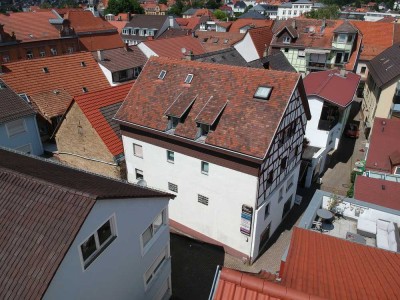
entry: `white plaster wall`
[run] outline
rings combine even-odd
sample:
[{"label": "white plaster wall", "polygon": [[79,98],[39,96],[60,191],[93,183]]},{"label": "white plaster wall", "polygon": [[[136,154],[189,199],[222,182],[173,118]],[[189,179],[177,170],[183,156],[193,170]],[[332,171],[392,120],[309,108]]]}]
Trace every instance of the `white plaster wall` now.
[{"label": "white plaster wall", "polygon": [[[170,281],[170,274],[171,270],[170,259],[165,262],[146,292],[144,284],[144,274],[156,259],[169,244],[169,229],[168,225],[163,226],[156,234],[147,246],[148,251],[142,254],[141,235],[163,209],[168,209],[168,198],[148,198],[146,199],[98,200],[88,216],[67,253],[43,298],[44,299],[134,299],[142,300],[153,299],[166,281]],[[117,237],[84,271],[81,261],[79,248],[82,243],[113,215],[115,214]]]},{"label": "white plaster wall", "polygon": [[[356,73],[357,74],[361,76],[361,80],[363,81],[367,81],[366,80],[368,76],[368,66],[367,68],[366,62],[361,62],[360,60],[357,64]],[[362,67],[366,67],[366,70],[364,74],[361,73],[361,69]]]},{"label": "white plaster wall", "polygon": [[234,47],[246,61],[247,62],[249,62],[260,58],[252,40],[250,36],[251,35],[247,33],[243,39],[234,45]]},{"label": "white plaster wall", "polygon": [[144,53],[147,58],[150,58],[152,56],[159,56],[156,53],[143,43],[139,43],[138,46],[139,49]]},{"label": "white plaster wall", "polygon": [[[255,208],[258,178],[250,175],[210,163],[209,168],[209,175],[201,174],[201,160],[179,153],[175,152],[174,163],[167,162],[166,149],[123,136],[124,149],[129,181],[136,182],[135,173],[135,168],[143,170],[144,178],[149,186],[168,191],[168,182],[178,185],[177,197],[170,204],[169,210],[171,219],[245,254],[250,255],[251,239],[240,233],[241,217],[241,211],[243,203]],[[143,150],[143,159],[133,155],[133,143],[141,145]],[[206,206],[198,202],[198,193],[209,198],[209,205]]]},{"label": "white plaster wall", "polygon": [[311,113],[312,118],[307,123],[305,136],[310,142],[310,146],[321,147],[319,148],[326,147],[329,135],[329,132],[327,131],[318,130],[318,124],[320,119],[321,113],[323,106],[323,101],[319,100],[312,96],[308,96],[308,101]]},{"label": "white plaster wall", "polygon": [[111,86],[115,86],[119,84],[116,83],[113,83],[112,77],[112,73],[106,68],[100,64],[98,64],[103,73],[107,79],[108,81]]}]

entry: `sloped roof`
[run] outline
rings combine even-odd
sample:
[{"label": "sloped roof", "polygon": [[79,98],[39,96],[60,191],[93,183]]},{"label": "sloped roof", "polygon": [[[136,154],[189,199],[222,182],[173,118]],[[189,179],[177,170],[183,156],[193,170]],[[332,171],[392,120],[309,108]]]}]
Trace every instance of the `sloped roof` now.
[{"label": "sloped roof", "polygon": [[[287,59],[283,52],[280,51],[276,53],[260,59],[260,60],[263,64],[268,64],[268,69],[280,71],[292,72],[296,72],[295,68],[293,67]],[[249,62],[249,64],[251,63],[253,62]]]},{"label": "sloped roof", "polygon": [[354,187],[354,198],[366,202],[371,203],[388,208],[400,211],[400,183],[391,181],[373,178],[368,177],[364,176],[356,176]]},{"label": "sloped roof", "polygon": [[91,11],[69,11],[64,15],[64,19],[69,19],[71,25],[74,29],[77,34],[100,32],[105,31],[116,31],[116,28],[106,21],[100,17],[95,17]]},{"label": "sloped roof", "polygon": [[66,92],[65,90],[61,89],[50,91],[46,91],[34,94],[30,96],[31,101],[40,114],[45,118],[50,121],[51,118],[63,115],[68,107],[73,97]]},{"label": "sloped roof", "polygon": [[6,86],[2,80],[0,80],[0,124],[1,124],[29,116],[35,114],[35,112],[27,102],[25,101],[13,91],[8,87]]},{"label": "sloped roof", "polygon": [[239,33],[241,28],[248,26],[256,28],[257,27],[263,27],[267,26],[272,28],[273,24],[274,21],[265,19],[264,20],[256,19],[239,19],[235,21],[234,21],[231,26],[229,30],[230,33]]},{"label": "sloped roof", "polygon": [[129,21],[108,21],[110,20],[106,21],[109,23],[116,28],[117,28],[119,34],[123,33],[122,32],[122,30],[128,22]]},{"label": "sloped roof", "polygon": [[349,72],[344,76],[341,75],[339,70],[327,70],[329,71],[313,72],[307,75],[304,79],[304,84],[307,96],[316,96],[322,98],[322,99],[342,107],[347,107],[352,102],[357,89],[361,77],[359,75]]},{"label": "sloped roof", "polygon": [[115,113],[127,95],[133,83],[129,83],[113,87],[107,88],[107,89],[79,96],[74,98],[75,103],[79,106],[86,117],[100,137],[112,155],[116,156],[124,152],[121,138],[122,137],[113,130],[113,125],[114,121],[108,120],[102,112],[102,109],[118,103],[118,107],[112,107]]},{"label": "sloped roof", "polygon": [[95,60],[110,71],[110,72],[114,72],[143,66],[147,59],[141,50],[136,46],[131,46],[128,48],[119,48],[107,50],[102,51],[103,60],[101,61],[99,60],[97,51],[92,53]]},{"label": "sloped roof", "polygon": [[0,255],[2,259],[0,279],[0,299],[41,299],[78,232],[97,199],[157,197],[171,197],[164,193],[70,168],[50,161],[5,150],[0,148],[0,198],[1,218],[0,235],[2,239],[0,250]]},{"label": "sloped roof", "polygon": [[221,50],[229,48],[239,41],[242,40],[246,33],[242,33],[222,32],[200,31],[196,31],[196,36],[207,53],[208,52],[212,52]]},{"label": "sloped roof", "polygon": [[92,51],[101,50],[105,50],[119,48],[125,46],[120,36],[117,31],[114,33],[97,33],[93,35],[85,35],[79,37],[79,42],[81,50]]},{"label": "sloped roof", "polygon": [[198,55],[193,56],[192,59],[198,61],[212,63],[216,63],[228,65],[247,67],[248,65],[246,61],[235,48],[231,47],[233,48],[229,48],[213,52],[209,52],[204,54]]},{"label": "sloped roof", "polygon": [[400,44],[396,44],[382,52],[373,59],[367,63],[368,68],[369,72],[373,78],[377,85],[380,88],[391,81],[400,76]]},{"label": "sloped roof", "polygon": [[177,37],[190,35],[190,31],[189,29],[175,28],[168,27],[167,30],[166,30],[157,37],[157,40],[162,39],[174,38]]},{"label": "sloped roof", "polygon": [[252,9],[243,14],[238,17],[238,19],[259,19],[264,20],[268,18],[262,14],[258,12],[252,8]]},{"label": "sloped roof", "polygon": [[342,24],[335,28],[333,32],[336,33],[353,33],[353,34],[358,32],[356,28],[354,28],[354,27],[350,22],[346,21],[342,23]]},{"label": "sloped roof", "polygon": [[[174,135],[195,141],[197,130],[196,121],[199,114],[207,104],[210,114],[217,114],[221,112],[221,108],[226,104],[215,130],[209,133],[204,144],[241,153],[258,158],[264,158],[272,140],[294,89],[298,83],[302,85],[301,78],[298,74],[251,68],[246,68],[200,62],[176,60],[165,58],[151,57],[148,61],[139,77],[136,81],[116,116],[116,120],[151,128],[163,133],[166,129],[168,121],[165,117],[165,112],[174,102],[178,98],[190,98],[195,100],[184,122],[179,124],[175,130]],[[269,101],[256,101],[253,96],[259,86],[269,86],[273,87]],[[187,74],[193,74],[192,84],[183,84]],[[163,80],[157,79],[161,70],[165,70],[167,74]],[[308,104],[304,96],[303,104],[309,117]]]},{"label": "sloped roof", "polygon": [[49,19],[55,19],[58,17],[50,11],[42,11],[40,12],[22,12],[7,14],[0,14],[0,24],[4,24],[4,31],[11,35],[14,31],[17,40],[24,42],[28,42],[44,40],[59,39],[60,35],[56,27],[49,23]]},{"label": "sloped roof", "polygon": [[192,17],[190,18],[175,18],[176,21],[182,29],[186,29],[195,30],[195,29],[200,23],[201,17]]},{"label": "sloped roof", "polygon": [[125,27],[129,27],[148,28],[154,28],[159,30],[165,22],[167,20],[168,16],[162,15],[147,15],[137,14],[133,16],[132,17],[131,21],[127,23]]},{"label": "sloped roof", "polygon": [[399,137],[400,127],[400,119],[395,118],[389,119],[380,118],[376,117],[374,123],[370,137],[370,144],[367,156],[366,165],[366,169],[370,170],[374,170],[381,171],[387,173],[392,173],[392,169],[393,167],[390,160],[390,156],[400,149],[400,141]]},{"label": "sloped roof", "polygon": [[343,240],[313,231],[294,227],[287,259],[282,277],[282,284],[290,288],[327,299],[337,300],[350,299],[354,300],[373,299],[396,299],[400,288],[400,282],[395,279],[400,277],[400,254]]},{"label": "sloped roof", "polygon": [[[59,89],[63,89],[72,96],[76,96],[83,93],[82,88],[86,87],[89,92],[100,90],[110,86],[103,73],[97,63],[93,58],[92,54],[87,52],[80,52],[80,53],[29,60],[20,61],[3,65],[3,73],[1,77],[12,89],[18,93],[25,93],[29,95],[33,95],[38,93],[51,91]],[[48,67],[48,74],[43,71],[44,67]],[[85,62],[85,66],[81,66],[81,62]]]},{"label": "sloped roof", "polygon": [[273,35],[272,31],[270,27],[259,27],[257,28],[253,28],[248,30],[248,34],[249,34],[253,42],[259,56],[259,57],[263,57],[266,49],[268,48],[271,42]]},{"label": "sloped roof", "polygon": [[182,48],[184,48],[188,51],[192,51],[194,55],[205,53],[204,49],[198,39],[194,38],[190,35],[191,36],[185,36],[166,39],[154,40],[144,42],[144,44],[157,54],[158,56],[163,57],[175,58],[179,59],[183,57]]}]

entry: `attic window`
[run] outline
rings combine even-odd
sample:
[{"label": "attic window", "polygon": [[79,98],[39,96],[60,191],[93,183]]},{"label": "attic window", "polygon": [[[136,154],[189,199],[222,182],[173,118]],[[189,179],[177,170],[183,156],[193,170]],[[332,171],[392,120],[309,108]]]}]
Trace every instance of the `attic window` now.
[{"label": "attic window", "polygon": [[168,127],[167,130],[174,129],[176,128],[179,123],[179,118],[175,117],[171,117],[173,116],[169,117]]},{"label": "attic window", "polygon": [[188,84],[190,84],[192,81],[194,75],[192,74],[188,74],[184,82]]},{"label": "attic window", "polygon": [[28,103],[30,103],[30,101],[28,97],[25,93],[21,93],[23,94],[18,94],[22,99]]},{"label": "attic window", "polygon": [[86,67],[86,63],[83,61],[80,63],[82,67]]},{"label": "attic window", "polygon": [[159,79],[163,80],[165,78],[167,71],[163,70],[162,70],[159,75],[158,78]]},{"label": "attic window", "polygon": [[261,86],[259,87],[258,87],[255,94],[254,93],[254,98],[265,100],[268,100],[270,96],[272,89],[272,87],[267,87]]},{"label": "attic window", "polygon": [[43,69],[42,69],[44,73],[49,73],[49,71],[47,67],[43,67]]},{"label": "attic window", "polygon": [[290,44],[291,40],[291,38],[287,36],[286,35],[283,39],[283,43],[286,44]]},{"label": "attic window", "polygon": [[228,41],[230,40],[226,39],[225,39],[223,43],[224,44],[228,44]]},{"label": "attic window", "polygon": [[82,89],[83,93],[87,93],[88,91],[89,90],[85,87],[82,87]]}]

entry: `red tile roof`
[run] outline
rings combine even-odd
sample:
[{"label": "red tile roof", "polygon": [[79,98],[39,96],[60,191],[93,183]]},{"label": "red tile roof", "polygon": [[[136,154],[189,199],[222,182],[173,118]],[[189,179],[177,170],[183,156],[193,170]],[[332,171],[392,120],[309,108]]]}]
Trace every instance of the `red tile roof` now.
[{"label": "red tile roof", "polygon": [[205,53],[204,49],[198,39],[194,38],[190,35],[191,36],[184,36],[172,38],[147,41],[143,43],[158,55],[158,56],[162,57],[166,57],[180,59],[183,57],[182,48],[184,48],[188,51],[192,51],[193,54],[196,55]]},{"label": "red tile roof", "polygon": [[60,38],[60,34],[56,27],[49,23],[49,19],[57,19],[56,15],[49,11],[43,11],[39,12],[23,12],[7,14],[0,14],[0,24],[4,24],[4,31],[10,35],[14,32],[17,40],[24,42],[28,42],[44,40],[58,39]]},{"label": "red tile roof", "polygon": [[258,27],[263,27],[267,26],[272,28],[274,22],[273,20],[261,19],[238,19],[234,22],[233,22],[229,30],[229,32],[234,33],[239,33],[241,28],[246,27],[244,26],[249,26],[257,28]]},{"label": "red tile roof", "polygon": [[399,137],[400,127],[400,119],[395,118],[389,119],[380,118],[376,117],[373,126],[370,138],[370,144],[367,156],[366,165],[366,169],[379,171],[387,173],[392,173],[393,166],[391,162],[390,157],[396,154],[400,149],[400,141]]},{"label": "red tile roof", "polygon": [[47,91],[35,94],[30,97],[32,103],[39,113],[46,119],[51,123],[51,118],[63,115],[68,107],[73,97],[64,90],[60,88],[59,90]]},{"label": "red tile roof", "polygon": [[187,29],[194,30],[196,26],[198,26],[200,23],[201,17],[193,17],[189,18],[175,18],[176,21],[182,29]]},{"label": "red tile roof", "polygon": [[116,30],[114,26],[113,26],[106,21],[100,17],[95,17],[92,12],[88,11],[69,11],[64,15],[64,19],[68,19],[71,25],[74,29],[77,34],[81,34],[87,32],[112,31]]},{"label": "red tile roof", "polygon": [[355,181],[354,190],[354,197],[355,199],[382,206],[388,208],[394,209],[400,211],[400,183],[391,181],[373,178],[368,177],[364,176],[357,176]]},{"label": "red tile roof", "polygon": [[117,31],[114,33],[103,33],[92,35],[85,35],[79,37],[79,43],[82,50],[90,51],[103,50],[119,48],[125,46],[120,36]]},{"label": "red tile roof", "polygon": [[327,101],[338,105],[342,107],[347,107],[352,102],[358,86],[361,76],[348,72],[345,77],[341,76],[339,70],[328,70],[330,71],[313,72],[307,75],[304,79],[304,84],[307,96],[317,96]]},{"label": "red tile roof", "polygon": [[272,31],[270,27],[258,27],[260,28],[256,28],[248,30],[248,32],[256,48],[258,54],[260,58],[265,56],[264,54],[266,49],[268,48],[271,42],[273,35]]},{"label": "red tile roof", "polygon": [[80,107],[82,111],[111,153],[116,156],[124,152],[121,138],[113,129],[100,110],[103,108],[115,104],[122,103],[132,86],[132,83],[128,83],[103,90],[79,96],[74,98],[75,103]]},{"label": "red tile roof", "polygon": [[123,33],[122,32],[122,30],[128,22],[129,21],[108,21],[111,25],[117,28],[119,34]]},{"label": "red tile roof", "polygon": [[[30,96],[38,93],[51,91],[59,89],[63,89],[72,96],[83,94],[82,88],[86,87],[89,92],[100,90],[110,86],[107,80],[91,53],[87,52],[83,52],[74,54],[50,57],[40,59],[26,60],[13,63],[3,64],[3,73],[1,77],[12,89],[18,93],[25,93]],[[43,72],[43,67],[47,67],[48,73]],[[83,61],[85,66],[80,65]]]},{"label": "red tile roof", "polygon": [[398,299],[400,288],[400,281],[396,279],[400,277],[400,254],[343,240],[313,231],[295,227],[292,236],[289,251],[282,278],[282,284],[290,288],[327,299],[349,300],[380,299]]},{"label": "red tile roof", "polygon": [[[209,133],[205,141],[206,144],[260,158],[264,158],[292,94],[298,82],[302,86],[301,78],[298,74],[278,71],[230,66],[201,62],[177,60],[166,58],[151,57],[148,61],[117,114],[117,119],[164,132],[166,130],[168,121],[165,115],[166,110],[179,98],[196,98],[184,122],[178,124],[174,134],[194,141],[197,131],[196,121],[199,114],[207,104],[207,111],[213,107],[221,112],[221,102],[228,102],[222,113],[215,130]],[[258,101],[252,98],[259,86],[269,86],[273,87],[269,101]],[[194,74],[191,84],[183,84],[187,74]],[[161,70],[165,70],[167,74],[163,80],[157,79]],[[303,101],[306,112],[309,112],[307,101],[304,96]]]}]

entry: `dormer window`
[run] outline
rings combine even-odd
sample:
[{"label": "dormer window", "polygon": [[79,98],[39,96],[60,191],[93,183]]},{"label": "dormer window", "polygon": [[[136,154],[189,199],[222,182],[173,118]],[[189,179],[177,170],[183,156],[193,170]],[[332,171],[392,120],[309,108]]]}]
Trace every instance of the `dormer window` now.
[{"label": "dormer window", "polygon": [[288,36],[285,36],[283,39],[283,43],[286,44],[290,44],[291,40],[292,39]]},{"label": "dormer window", "polygon": [[167,130],[175,129],[179,123],[179,118],[170,116],[169,119],[168,126]]},{"label": "dormer window", "polygon": [[263,100],[268,100],[270,96],[272,89],[272,87],[269,87],[262,86],[258,87],[255,94],[254,93],[254,98],[255,98]]},{"label": "dormer window", "polygon": [[194,75],[192,74],[188,74],[184,82],[187,84],[190,84],[192,81]]},{"label": "dormer window", "polygon": [[337,42],[340,43],[346,43],[347,39],[347,35],[345,34],[338,34],[337,38]]},{"label": "dormer window", "polygon": [[197,138],[204,138],[204,140],[207,136],[210,130],[210,125],[199,123],[198,124],[198,129]]},{"label": "dormer window", "polygon": [[164,80],[163,79],[165,78],[167,71],[163,70],[162,69],[158,77],[158,79]]}]

